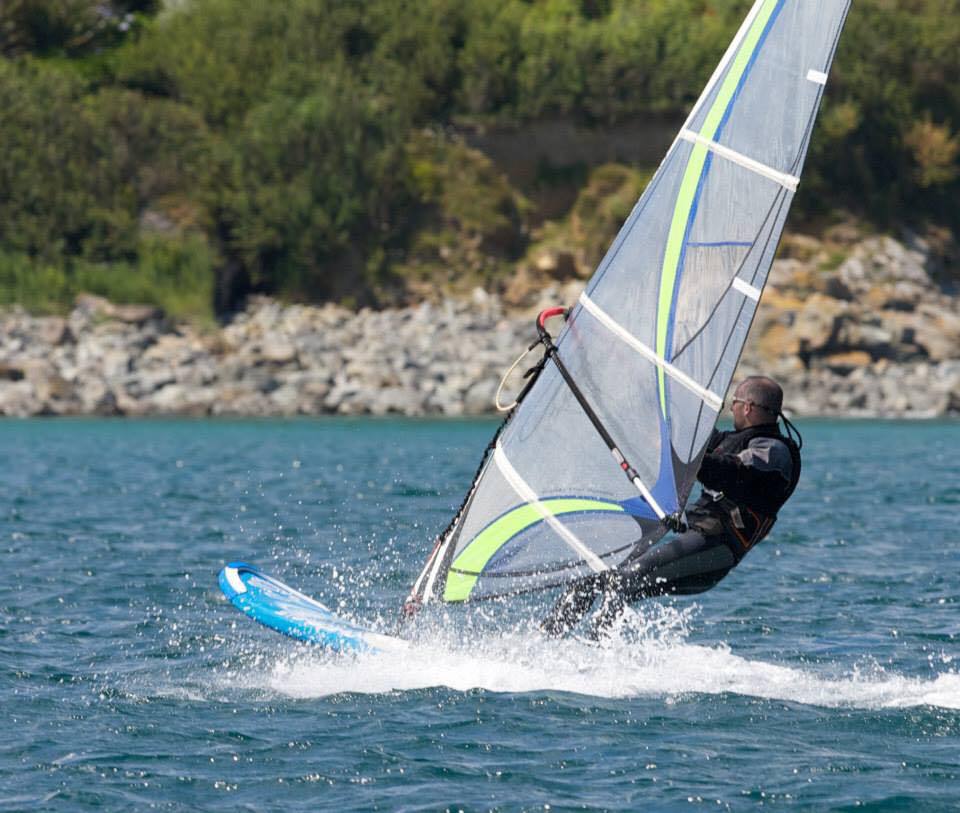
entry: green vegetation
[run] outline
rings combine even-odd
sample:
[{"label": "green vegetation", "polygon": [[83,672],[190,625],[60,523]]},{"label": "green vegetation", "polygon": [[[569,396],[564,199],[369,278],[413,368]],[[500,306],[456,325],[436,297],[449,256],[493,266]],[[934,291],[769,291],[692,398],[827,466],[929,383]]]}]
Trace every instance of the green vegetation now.
[{"label": "green vegetation", "polygon": [[[746,0],[376,0],[359,4],[325,0],[180,0],[165,7],[157,0],[5,0],[0,15],[0,300],[39,309],[63,309],[78,290],[158,304],[177,315],[206,316],[231,309],[249,292],[262,291],[293,299],[379,304],[422,294],[429,286],[498,285],[535,242],[565,241],[587,262],[594,262],[632,205],[642,175],[625,167],[571,169],[585,182],[571,211],[544,225],[532,192],[463,140],[468,128],[563,120],[600,129],[655,116],[680,116],[692,103],[747,8]],[[857,0],[844,35],[797,205],[797,217],[823,222],[844,209],[884,228],[902,222],[960,229],[960,84],[960,0]]]},{"label": "green vegetation", "polygon": [[393,268],[417,294],[428,295],[431,287],[440,284],[447,290],[488,286],[508,277],[526,244],[525,219],[531,208],[530,202],[515,190],[487,157],[455,138],[445,137],[435,131],[425,130],[411,134],[407,144],[405,162],[412,181],[415,222],[411,223],[412,238],[407,244],[404,259]]},{"label": "green vegetation", "polygon": [[134,302],[154,305],[173,315],[190,318],[201,323],[210,320],[213,297],[213,276],[210,271],[216,263],[205,241],[197,236],[178,241],[155,236],[142,239],[134,262],[94,262],[77,259],[55,264],[21,253],[0,253],[0,305],[20,304],[34,313],[57,313],[67,309],[78,294],[83,292],[96,294],[117,302]]},{"label": "green vegetation", "polygon": [[528,253],[533,259],[545,251],[560,254],[571,254],[574,261],[574,270],[581,278],[589,275],[597,266],[606,252],[612,239],[632,209],[653,174],[644,173],[620,164],[604,164],[593,170],[585,180],[567,216],[559,220],[549,221],[536,231]]}]

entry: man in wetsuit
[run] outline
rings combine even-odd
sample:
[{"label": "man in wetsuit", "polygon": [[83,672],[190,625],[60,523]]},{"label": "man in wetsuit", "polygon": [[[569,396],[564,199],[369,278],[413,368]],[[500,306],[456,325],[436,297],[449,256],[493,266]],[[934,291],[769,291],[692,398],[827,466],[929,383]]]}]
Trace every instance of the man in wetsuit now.
[{"label": "man in wetsuit", "polygon": [[587,635],[600,638],[622,612],[625,604],[650,597],[670,594],[687,595],[703,592],[715,586],[771,530],[780,508],[795,490],[801,472],[800,445],[779,430],[783,396],[781,387],[769,377],[755,376],[744,379],[736,389],[731,406],[735,429],[725,432],[713,431],[698,474],[704,493],[687,511],[688,530],[657,546],[641,543],[616,570],[584,578],[568,587],[540,628],[549,635],[563,635],[586,615],[598,596],[604,597]]}]

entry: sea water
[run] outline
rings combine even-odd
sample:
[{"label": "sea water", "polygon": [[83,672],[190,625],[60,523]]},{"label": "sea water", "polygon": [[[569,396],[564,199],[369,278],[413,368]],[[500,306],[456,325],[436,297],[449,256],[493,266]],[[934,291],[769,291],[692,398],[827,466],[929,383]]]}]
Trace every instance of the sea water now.
[{"label": "sea water", "polygon": [[458,505],[495,426],[489,422],[369,420],[181,421],[60,420],[0,422],[0,547],[4,569],[0,584],[0,810],[387,810],[746,809],[769,806],[824,810],[960,810],[960,423],[803,422],[805,476],[772,534],[712,591],[701,596],[651,601],[635,610],[607,645],[542,639],[531,623],[544,608],[535,598],[426,615],[409,652],[338,658],[285,638],[244,618],[218,594],[216,571],[229,560],[248,560],[361,621],[387,631],[435,536]]}]

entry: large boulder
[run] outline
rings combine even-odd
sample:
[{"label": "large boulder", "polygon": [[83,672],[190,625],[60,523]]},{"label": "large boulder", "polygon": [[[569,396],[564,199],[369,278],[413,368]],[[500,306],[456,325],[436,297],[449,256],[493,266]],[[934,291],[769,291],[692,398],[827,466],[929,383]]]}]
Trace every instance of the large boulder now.
[{"label": "large boulder", "polygon": [[803,306],[796,314],[796,320],[793,327],[793,333],[799,344],[799,352],[801,356],[825,351],[834,348],[843,320],[849,309],[849,305],[845,302],[816,293],[809,297]]}]

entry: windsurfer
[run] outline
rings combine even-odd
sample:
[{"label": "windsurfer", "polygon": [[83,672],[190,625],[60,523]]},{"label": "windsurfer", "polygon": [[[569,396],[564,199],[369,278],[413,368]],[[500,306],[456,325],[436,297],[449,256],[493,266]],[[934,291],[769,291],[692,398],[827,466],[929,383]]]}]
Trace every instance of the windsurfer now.
[{"label": "windsurfer", "polygon": [[691,595],[709,590],[741,562],[745,555],[770,532],[780,508],[792,495],[801,474],[800,445],[789,435],[781,434],[777,421],[782,417],[789,432],[794,430],[782,413],[783,394],[780,385],[767,376],[752,376],[743,380],[736,389],[731,406],[734,430],[725,432],[713,431],[697,477],[704,489],[700,497],[687,511],[688,530],[663,543],[654,545],[638,542],[634,551],[617,569],[576,581],[563,593],[540,628],[549,635],[562,635],[576,625],[589,611],[599,595],[603,598],[589,629],[591,637],[601,637],[622,612],[626,604],[659,595]]}]

